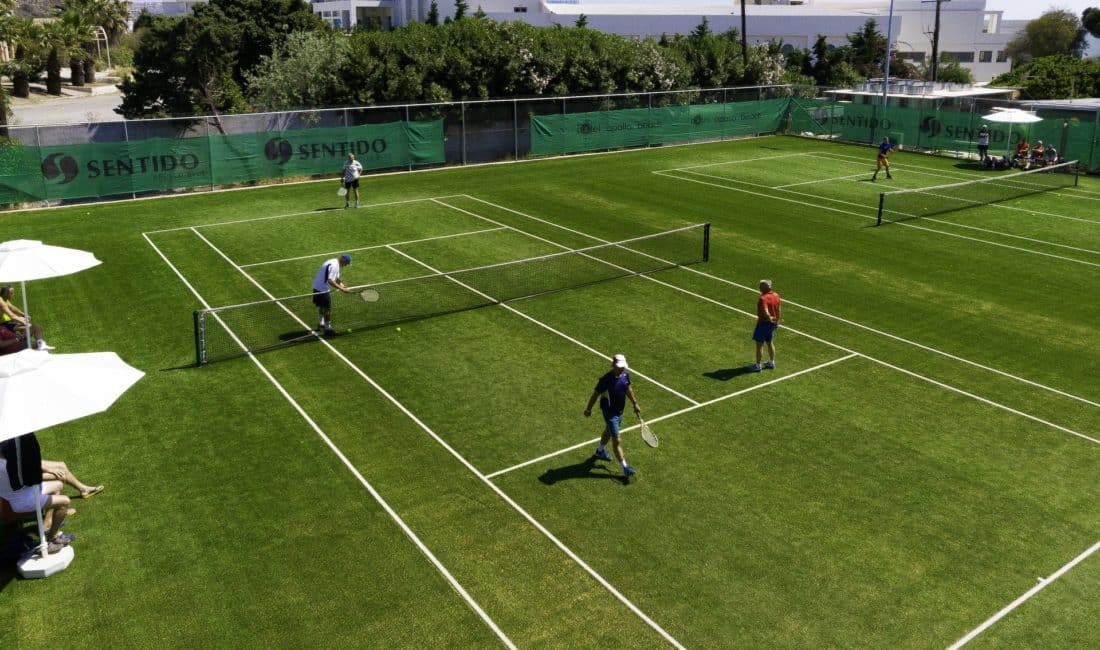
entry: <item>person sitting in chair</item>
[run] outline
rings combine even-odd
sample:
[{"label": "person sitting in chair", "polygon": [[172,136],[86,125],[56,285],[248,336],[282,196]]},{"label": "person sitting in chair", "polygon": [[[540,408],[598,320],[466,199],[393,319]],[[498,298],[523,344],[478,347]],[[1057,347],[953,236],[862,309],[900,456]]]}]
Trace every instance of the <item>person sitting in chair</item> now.
[{"label": "person sitting in chair", "polygon": [[1058,160],[1058,152],[1056,148],[1052,145],[1046,147],[1043,157],[1045,164],[1050,165],[1056,164]]},{"label": "person sitting in chair", "polygon": [[1027,139],[1022,139],[1017,145],[1015,155],[1015,160],[1025,160],[1029,157],[1031,145]]},{"label": "person sitting in chair", "polygon": [[1045,148],[1042,140],[1038,140],[1036,144],[1031,150],[1030,163],[1035,166],[1040,166],[1044,163]]}]

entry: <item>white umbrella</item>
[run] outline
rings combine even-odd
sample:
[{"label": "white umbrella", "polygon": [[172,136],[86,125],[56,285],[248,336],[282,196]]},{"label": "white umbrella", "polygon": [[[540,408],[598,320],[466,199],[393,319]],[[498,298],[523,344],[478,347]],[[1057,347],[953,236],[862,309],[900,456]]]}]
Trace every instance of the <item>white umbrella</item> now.
[{"label": "white umbrella", "polygon": [[22,282],[23,311],[26,316],[28,331],[27,341],[30,346],[30,320],[27,304],[26,281],[61,276],[78,272],[102,264],[92,253],[69,248],[47,245],[35,240],[14,240],[0,243],[0,282]]},{"label": "white umbrella", "polygon": [[141,371],[125,363],[114,352],[69,354],[50,354],[44,351],[22,350],[16,353],[0,357],[0,441],[104,411],[145,374]]},{"label": "white umbrella", "polygon": [[[114,353],[50,354],[44,351],[22,350],[16,353],[0,357],[0,442],[40,429],[104,411],[143,376],[143,372],[128,365]],[[66,547],[61,554],[48,555],[48,547],[40,508],[36,508],[40,539],[40,558],[24,558],[20,563],[20,571],[26,577],[45,577],[66,568],[73,558],[72,548]]]},{"label": "white umbrella", "polygon": [[[1030,112],[1018,109],[995,109],[992,113],[982,116],[983,120],[997,123],[1018,124],[1030,124],[1043,121],[1042,118]],[[1011,143],[1011,137],[1006,138],[1006,158],[1009,151],[1009,147]]]}]

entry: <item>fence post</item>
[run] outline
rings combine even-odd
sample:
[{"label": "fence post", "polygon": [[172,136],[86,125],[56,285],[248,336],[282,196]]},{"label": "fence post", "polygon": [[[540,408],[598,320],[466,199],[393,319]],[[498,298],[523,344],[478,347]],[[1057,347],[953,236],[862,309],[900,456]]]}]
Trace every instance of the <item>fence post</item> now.
[{"label": "fence post", "polygon": [[462,165],[467,165],[467,151],[466,142],[467,138],[465,102],[460,102],[461,126],[461,147]]},{"label": "fence post", "polygon": [[211,138],[211,131],[209,119],[204,120],[206,134],[206,138],[208,150],[210,182],[210,190],[215,192],[215,163]]},{"label": "fence post", "polygon": [[[408,130],[411,123],[411,119],[410,108],[408,104],[405,105],[405,110],[406,130]],[[409,156],[408,169],[411,172],[413,168],[413,162],[411,156]],[[408,151],[405,152],[408,153]]]},{"label": "fence post", "polygon": [[513,121],[514,143],[514,155],[513,160],[518,161],[518,134],[519,130],[518,109],[518,100],[513,99]]},{"label": "fence post", "polygon": [[[127,121],[124,119],[122,123],[124,132],[124,138],[127,145],[129,145],[130,141],[128,132]],[[132,198],[136,198],[136,194],[133,190],[132,182],[131,185],[131,194]]]}]

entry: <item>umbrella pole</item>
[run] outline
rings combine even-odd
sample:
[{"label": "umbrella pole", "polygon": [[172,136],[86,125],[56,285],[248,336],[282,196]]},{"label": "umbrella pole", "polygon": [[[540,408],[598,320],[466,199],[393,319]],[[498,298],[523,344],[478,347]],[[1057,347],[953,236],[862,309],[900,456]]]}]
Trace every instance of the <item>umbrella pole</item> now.
[{"label": "umbrella pole", "polygon": [[23,311],[26,328],[26,339],[27,349],[33,349],[31,329],[31,321],[29,316],[27,296],[25,285],[25,281],[21,281],[21,291],[23,299]]}]

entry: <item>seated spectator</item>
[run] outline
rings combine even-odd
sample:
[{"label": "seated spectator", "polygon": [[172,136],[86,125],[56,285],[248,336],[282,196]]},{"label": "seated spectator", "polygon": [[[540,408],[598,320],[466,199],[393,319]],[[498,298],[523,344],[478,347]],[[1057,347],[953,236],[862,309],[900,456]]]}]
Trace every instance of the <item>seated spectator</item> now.
[{"label": "seated spectator", "polygon": [[1058,159],[1058,152],[1056,148],[1052,145],[1046,147],[1044,154],[1044,163],[1049,165],[1057,163]]},{"label": "seated spectator", "polygon": [[54,461],[43,459],[41,462],[42,471],[44,480],[59,481],[70,486],[79,491],[81,498],[90,498],[105,489],[104,485],[89,486],[80,481],[69,469],[65,463],[61,461]]},{"label": "seated spectator", "polygon": [[[27,321],[25,315],[13,302],[15,291],[14,286],[6,285],[0,288],[0,325],[14,331],[20,330],[24,338],[28,335],[27,328]],[[35,342],[36,350],[51,350],[55,348],[48,345],[42,337],[41,327],[36,323],[31,323],[29,333]]]},{"label": "seated spectator", "polygon": [[1030,144],[1028,140],[1024,139],[1017,144],[1015,156],[1015,160],[1025,160],[1029,157],[1030,151]]},{"label": "seated spectator", "polygon": [[[68,513],[70,502],[69,498],[60,494],[63,485],[58,481],[42,481],[40,452],[37,440],[32,433],[0,443],[0,498],[5,499],[15,513],[34,513],[37,507],[41,507],[45,518],[49,521],[46,535],[50,553],[56,552],[76,538],[61,532],[61,528]],[[18,443],[19,453],[15,452]]]},{"label": "seated spectator", "polygon": [[1045,148],[1042,140],[1038,140],[1036,144],[1031,151],[1031,156],[1030,160],[1032,164],[1040,165],[1044,162]]},{"label": "seated spectator", "polygon": [[23,338],[13,331],[5,327],[0,326],[0,355],[4,355],[18,352],[26,348],[26,344]]}]

